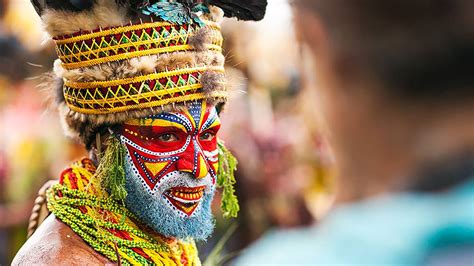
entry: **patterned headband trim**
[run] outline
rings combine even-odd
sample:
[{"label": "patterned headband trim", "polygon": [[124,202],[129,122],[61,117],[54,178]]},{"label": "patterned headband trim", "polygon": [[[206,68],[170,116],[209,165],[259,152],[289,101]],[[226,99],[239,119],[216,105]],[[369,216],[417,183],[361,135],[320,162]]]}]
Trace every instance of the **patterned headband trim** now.
[{"label": "patterned headband trim", "polygon": [[[147,23],[115,27],[104,29],[100,29],[90,32],[79,32],[71,35],[59,36],[54,38],[56,45],[56,51],[65,69],[73,69],[92,66],[105,63],[129,59],[137,57],[167,53],[178,51],[191,51],[195,49],[189,44],[190,38],[199,30],[203,28],[197,24],[186,24],[180,25],[167,22],[155,22],[153,23]],[[205,46],[209,50],[220,52],[222,51],[223,38],[218,24],[210,21],[206,21],[206,26],[210,32],[210,43]]]},{"label": "patterned headband trim", "polygon": [[[203,86],[199,81],[204,72],[213,72],[217,74],[224,74],[224,67],[198,67],[139,76],[125,79],[109,81],[85,82],[75,82],[65,81],[64,94],[66,102],[70,109],[79,113],[100,115],[140,109],[158,107],[166,104],[175,103],[212,98],[227,98],[227,93],[222,90],[218,90],[205,94],[202,90]],[[226,85],[221,84],[223,88]]]}]

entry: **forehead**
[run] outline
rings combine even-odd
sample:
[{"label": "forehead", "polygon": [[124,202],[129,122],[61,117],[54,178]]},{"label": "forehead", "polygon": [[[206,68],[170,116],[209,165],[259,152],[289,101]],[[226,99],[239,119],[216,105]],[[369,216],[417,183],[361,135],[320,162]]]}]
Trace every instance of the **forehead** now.
[{"label": "forehead", "polygon": [[143,118],[131,119],[124,123],[127,125],[136,126],[170,127],[178,127],[190,131],[196,128],[201,129],[209,128],[220,124],[220,120],[215,106],[200,102],[191,103],[182,110],[178,111],[165,112]]}]

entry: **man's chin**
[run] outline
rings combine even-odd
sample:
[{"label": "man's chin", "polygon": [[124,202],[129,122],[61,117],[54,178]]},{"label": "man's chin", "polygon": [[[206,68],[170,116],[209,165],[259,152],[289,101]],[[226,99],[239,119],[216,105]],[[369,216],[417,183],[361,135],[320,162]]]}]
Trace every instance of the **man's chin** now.
[{"label": "man's chin", "polygon": [[194,211],[191,216],[177,209],[171,209],[167,206],[157,207],[161,210],[169,210],[167,211],[152,211],[140,214],[136,214],[149,226],[158,233],[159,233],[167,237],[182,239],[192,238],[196,240],[205,240],[212,232],[214,228],[214,219],[211,213],[210,206],[205,206],[207,202],[200,202],[195,206],[190,208],[194,208]]},{"label": "man's chin", "polygon": [[[167,237],[182,239],[192,238],[196,240],[205,240],[212,232],[214,228],[214,218],[211,212],[211,204],[214,192],[204,193],[199,200],[199,192],[197,195],[187,195],[181,194],[176,190],[171,191],[167,189],[163,194],[152,196],[143,192],[142,188],[137,186],[142,184],[135,184],[128,183],[127,188],[128,194],[126,200],[126,205],[128,209],[138,217],[140,221],[158,233]],[[194,197],[198,200],[193,200]]]},{"label": "man's chin", "polygon": [[146,186],[142,182],[142,177],[136,174],[134,166],[131,162],[127,161],[126,168],[126,189],[128,193],[125,202],[127,208],[138,217],[140,221],[158,233],[167,237],[172,237],[180,239],[192,238],[196,240],[205,240],[212,232],[214,228],[214,219],[211,212],[211,204],[214,194],[214,190],[210,176],[199,180],[195,179],[187,173],[173,172],[168,175],[162,180],[161,184],[155,192],[151,193]]}]

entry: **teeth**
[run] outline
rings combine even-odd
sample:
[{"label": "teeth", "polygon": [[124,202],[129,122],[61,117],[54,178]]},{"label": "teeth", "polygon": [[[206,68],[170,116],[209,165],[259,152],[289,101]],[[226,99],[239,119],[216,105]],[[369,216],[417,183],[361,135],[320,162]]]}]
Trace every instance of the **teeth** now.
[{"label": "teeth", "polygon": [[176,200],[184,202],[193,202],[198,201],[203,197],[204,193],[204,187],[201,187],[197,188],[177,188],[169,190],[168,193],[171,196]]},{"label": "teeth", "polygon": [[178,201],[186,203],[194,203],[199,202],[202,198],[204,194],[204,191],[199,192],[187,193],[180,192],[174,191],[169,191],[168,194],[170,196],[177,201]]},{"label": "teeth", "polygon": [[165,194],[172,203],[172,204],[185,213],[189,216],[194,210],[203,198],[205,192],[206,186],[199,187],[175,187],[167,190]]},{"label": "teeth", "polygon": [[187,215],[190,216],[193,212],[199,203],[199,201],[195,201],[187,202],[183,200],[179,200],[169,194],[167,196],[168,198],[174,206],[183,212]]}]

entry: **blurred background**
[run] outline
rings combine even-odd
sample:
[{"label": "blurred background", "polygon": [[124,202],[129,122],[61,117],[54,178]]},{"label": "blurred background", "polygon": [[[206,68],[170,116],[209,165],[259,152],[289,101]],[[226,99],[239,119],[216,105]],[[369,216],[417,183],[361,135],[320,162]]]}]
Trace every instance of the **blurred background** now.
[{"label": "blurred background", "polygon": [[[325,141],[320,136],[321,128],[312,107],[314,97],[302,81],[301,66],[299,62],[299,49],[293,34],[290,8],[286,0],[271,0],[266,19],[258,23],[248,23],[226,20],[223,26],[227,59],[227,69],[232,87],[232,97],[222,117],[223,127],[221,136],[239,160],[237,191],[241,206],[241,211],[238,219],[229,221],[220,219],[218,201],[214,207],[217,220],[217,230],[212,239],[199,245],[203,260],[232,223],[238,223],[238,228],[226,245],[226,252],[231,257],[247,246],[268,230],[276,227],[289,228],[314,223],[330,207],[333,191],[332,178],[334,171],[330,154]],[[41,75],[50,70],[56,56],[52,44],[42,31],[39,18],[27,0],[0,0],[0,265],[8,265],[25,240],[28,220],[34,200],[40,187],[48,180],[58,178],[61,171],[73,161],[87,155],[83,147],[65,138],[55,111],[48,107],[44,94],[38,87]]]}]

